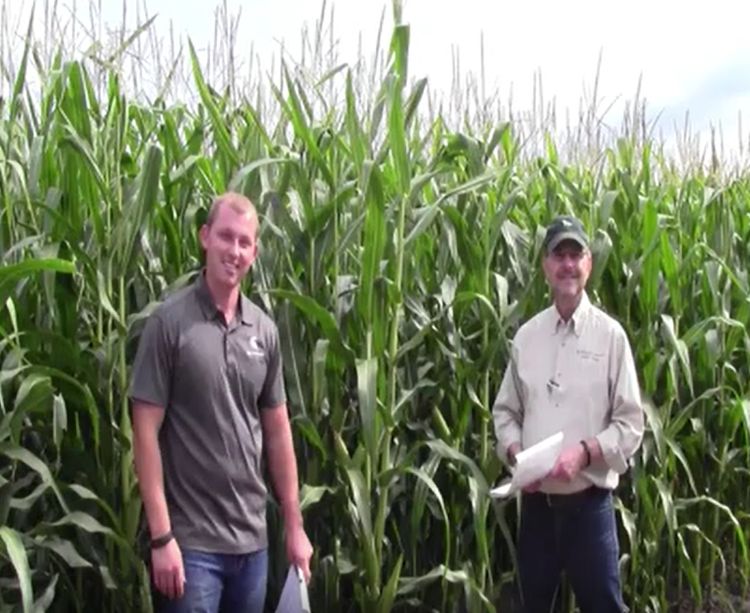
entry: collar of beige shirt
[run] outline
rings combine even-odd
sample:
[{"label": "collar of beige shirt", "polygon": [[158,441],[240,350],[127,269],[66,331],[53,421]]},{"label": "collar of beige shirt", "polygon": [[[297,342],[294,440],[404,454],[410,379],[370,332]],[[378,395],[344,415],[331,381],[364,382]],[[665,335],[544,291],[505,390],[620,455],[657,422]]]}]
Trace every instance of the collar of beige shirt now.
[{"label": "collar of beige shirt", "polygon": [[567,330],[571,327],[576,336],[580,337],[591,309],[591,303],[586,292],[583,290],[580,301],[569,321],[565,322],[554,304],[549,311],[550,315],[550,326],[552,330],[552,335],[556,335],[559,331],[563,331]]}]

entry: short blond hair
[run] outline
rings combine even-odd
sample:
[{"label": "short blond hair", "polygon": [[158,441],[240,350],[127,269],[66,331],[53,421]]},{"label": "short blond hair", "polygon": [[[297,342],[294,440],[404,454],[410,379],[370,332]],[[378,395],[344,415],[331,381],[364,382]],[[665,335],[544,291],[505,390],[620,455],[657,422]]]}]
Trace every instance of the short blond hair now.
[{"label": "short blond hair", "polygon": [[255,221],[256,229],[258,224],[258,218],[256,209],[250,199],[243,195],[235,192],[225,192],[214,199],[209,210],[205,223],[207,226],[211,226],[219,212],[220,207],[225,205],[228,206],[237,213],[242,214],[247,214],[251,219]]}]

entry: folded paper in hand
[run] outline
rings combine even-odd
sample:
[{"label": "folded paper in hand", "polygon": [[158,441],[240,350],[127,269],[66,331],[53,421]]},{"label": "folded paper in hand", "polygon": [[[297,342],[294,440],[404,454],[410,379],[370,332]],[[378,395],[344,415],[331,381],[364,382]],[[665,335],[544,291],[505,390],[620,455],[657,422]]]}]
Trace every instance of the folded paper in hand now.
[{"label": "folded paper in hand", "polygon": [[306,584],[301,569],[296,566],[290,566],[282,592],[276,609],[276,613],[311,613]]},{"label": "folded paper in hand", "polygon": [[507,480],[497,487],[490,490],[490,496],[500,498],[509,496],[540,479],[544,478],[553,468],[562,449],[563,437],[562,431],[557,433],[543,440],[520,452],[516,456],[516,464],[511,479]]}]

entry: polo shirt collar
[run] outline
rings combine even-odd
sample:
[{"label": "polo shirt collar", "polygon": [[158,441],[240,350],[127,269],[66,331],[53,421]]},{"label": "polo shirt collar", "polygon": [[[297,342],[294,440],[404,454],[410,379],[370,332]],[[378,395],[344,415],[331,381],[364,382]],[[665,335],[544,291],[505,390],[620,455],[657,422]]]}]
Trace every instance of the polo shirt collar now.
[{"label": "polo shirt collar", "polygon": [[[206,319],[215,319],[220,312],[215,303],[212,297],[205,278],[205,268],[202,268],[195,281],[196,291],[201,310]],[[252,325],[252,304],[248,298],[241,292],[240,293],[237,312],[235,318],[240,320],[242,324],[248,325]]]},{"label": "polo shirt collar", "polygon": [[252,314],[251,316],[253,306],[250,300],[242,293],[240,293],[239,310],[239,315],[243,324],[250,326],[253,325],[252,318]]}]

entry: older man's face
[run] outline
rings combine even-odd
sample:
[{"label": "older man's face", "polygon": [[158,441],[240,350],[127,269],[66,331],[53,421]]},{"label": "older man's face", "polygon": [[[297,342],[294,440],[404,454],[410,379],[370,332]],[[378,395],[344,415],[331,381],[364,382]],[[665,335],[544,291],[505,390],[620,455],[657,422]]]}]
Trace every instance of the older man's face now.
[{"label": "older man's face", "polygon": [[592,270],[592,260],[590,251],[584,248],[574,240],[564,240],[552,252],[545,256],[543,263],[543,267],[546,278],[556,299],[563,298],[572,298],[580,294],[585,287]]}]

